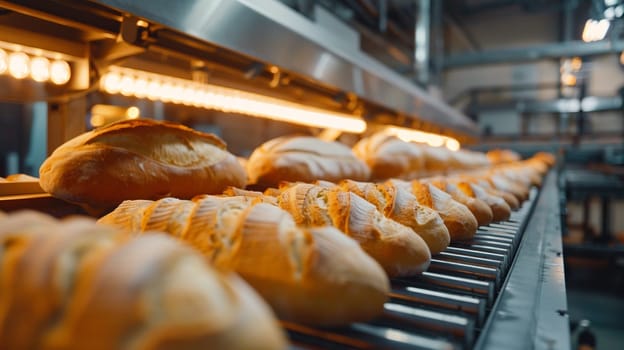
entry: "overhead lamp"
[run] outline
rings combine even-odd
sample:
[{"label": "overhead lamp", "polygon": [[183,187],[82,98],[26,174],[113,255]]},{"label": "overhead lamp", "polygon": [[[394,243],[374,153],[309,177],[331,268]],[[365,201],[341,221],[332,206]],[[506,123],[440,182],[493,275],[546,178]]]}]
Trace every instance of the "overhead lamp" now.
[{"label": "overhead lamp", "polygon": [[89,121],[92,127],[100,127],[117,121],[124,120],[136,119],[140,117],[140,109],[135,106],[125,107],[109,105],[97,104],[91,108],[91,117]]},{"label": "overhead lamp", "polygon": [[14,52],[8,55],[8,71],[10,75],[17,79],[24,79],[29,75],[30,71],[29,64],[30,66],[30,61],[29,56],[21,52]]},{"label": "overhead lamp", "polygon": [[326,110],[262,95],[209,84],[204,84],[138,70],[119,67],[111,67],[108,73],[103,76],[100,82],[100,89],[111,94],[119,94],[173,103],[247,115],[314,127],[329,128],[352,133],[361,133],[366,130],[366,121],[348,114]]},{"label": "overhead lamp", "polygon": [[71,76],[71,69],[69,65],[66,61],[60,60],[56,60],[50,64],[50,79],[54,84],[61,85],[66,83],[70,80]]},{"label": "overhead lamp", "polygon": [[604,39],[608,30],[610,26],[610,22],[606,19],[596,20],[592,19],[588,19],[585,24],[582,35],[582,40],[586,42],[598,41]]},{"label": "overhead lamp", "polygon": [[44,57],[34,57],[30,62],[30,70],[32,79],[38,82],[42,82],[47,81],[50,77],[50,63],[48,59]]},{"label": "overhead lamp", "polygon": [[0,48],[0,74],[1,74],[5,73],[8,69],[8,57],[7,52]]},{"label": "overhead lamp", "polygon": [[52,53],[48,53],[47,57],[41,54],[28,54],[22,51],[23,48],[16,46],[2,45],[11,49],[7,50],[0,48],[0,74],[8,73],[11,76],[17,79],[24,79],[29,78],[37,82],[51,82],[57,85],[62,85],[68,83],[71,77],[71,67],[67,61],[60,59],[56,59]]},{"label": "overhead lamp", "polygon": [[459,150],[461,146],[458,140],[451,137],[406,128],[396,127],[388,127],[383,131],[389,134],[393,135],[406,142],[424,143],[434,147],[439,147],[444,146],[450,150],[455,151]]}]

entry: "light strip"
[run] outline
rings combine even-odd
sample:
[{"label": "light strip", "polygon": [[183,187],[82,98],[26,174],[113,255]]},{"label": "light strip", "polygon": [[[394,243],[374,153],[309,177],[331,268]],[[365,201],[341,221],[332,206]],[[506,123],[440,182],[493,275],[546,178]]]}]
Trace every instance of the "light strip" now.
[{"label": "light strip", "polygon": [[29,78],[37,82],[51,82],[57,85],[62,85],[68,83],[71,77],[71,69],[69,63],[61,59],[53,59],[51,63],[48,58],[38,55],[32,57],[21,51],[16,51],[10,52],[0,48],[0,75],[7,73],[14,78],[19,79]]},{"label": "light strip", "polygon": [[266,118],[274,120],[321,128],[329,128],[352,133],[361,133],[366,130],[366,121],[348,114],[338,113],[266,96],[208,84],[202,84],[188,80],[182,79],[131,69],[119,67],[111,67],[108,73],[103,76],[100,82],[100,88],[104,91],[111,94],[119,94],[192,106]]},{"label": "light strip", "polygon": [[431,146],[436,147],[444,146],[452,151],[458,151],[461,146],[458,140],[454,138],[446,136],[410,129],[398,127],[388,127],[383,131],[389,134],[393,135],[406,142],[410,142],[425,143]]}]

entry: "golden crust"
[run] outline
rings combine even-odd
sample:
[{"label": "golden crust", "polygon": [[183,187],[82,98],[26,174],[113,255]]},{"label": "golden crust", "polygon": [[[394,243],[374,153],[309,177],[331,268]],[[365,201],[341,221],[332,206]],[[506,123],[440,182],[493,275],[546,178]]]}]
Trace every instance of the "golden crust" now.
[{"label": "golden crust", "polygon": [[220,193],[229,185],[240,187],[245,185],[246,175],[236,158],[225,150],[225,143],[213,135],[205,134],[177,124],[144,120],[131,120],[110,125],[81,135],[60,146],[40,167],[41,185],[44,190],[61,199],[102,209],[112,209],[126,199],[156,199],[168,196],[180,198],[189,198],[201,193]]}]

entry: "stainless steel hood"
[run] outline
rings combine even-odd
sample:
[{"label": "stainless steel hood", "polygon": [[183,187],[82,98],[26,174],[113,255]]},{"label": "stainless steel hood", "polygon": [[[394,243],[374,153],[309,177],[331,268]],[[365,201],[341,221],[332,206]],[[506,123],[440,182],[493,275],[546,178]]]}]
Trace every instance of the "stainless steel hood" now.
[{"label": "stainless steel hood", "polygon": [[343,91],[353,93],[362,98],[412,118],[436,125],[443,130],[448,129],[461,134],[475,136],[476,125],[469,119],[443,102],[434,98],[420,88],[364,53],[349,48],[336,39],[336,35],[300,15],[278,1],[272,0],[190,0],[180,1],[158,0],[90,0],[164,26],[199,39],[254,58]]}]

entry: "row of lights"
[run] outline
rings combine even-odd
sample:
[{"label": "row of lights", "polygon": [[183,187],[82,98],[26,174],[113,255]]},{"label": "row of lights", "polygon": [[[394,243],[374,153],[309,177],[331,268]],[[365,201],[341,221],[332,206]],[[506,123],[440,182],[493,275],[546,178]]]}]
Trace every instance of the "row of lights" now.
[{"label": "row of lights", "polygon": [[23,79],[28,77],[37,82],[51,82],[57,85],[62,85],[67,83],[71,77],[71,70],[70,65],[66,61],[59,59],[50,61],[48,58],[40,56],[31,57],[25,53],[17,51],[10,53],[0,48],[0,75],[7,73],[17,79]]},{"label": "row of lights", "polygon": [[[366,129],[366,121],[347,114],[333,112],[248,92],[207,84],[202,84],[191,81],[132,69],[117,67],[112,67],[110,71],[103,76],[100,82],[100,89],[108,93],[160,101],[255,116],[309,126],[336,130],[354,133],[363,133]],[[455,138],[405,128],[391,127],[386,130],[405,141],[423,143],[436,147],[445,147],[453,151],[460,150],[460,144]]]},{"label": "row of lights", "polygon": [[137,70],[118,67],[112,67],[110,71],[103,76],[100,82],[100,88],[104,91],[111,94],[117,94],[192,106],[271,119],[314,127],[327,128],[354,133],[363,133],[366,129],[366,121],[348,114],[339,113],[312,107],[279,99],[233,89],[207,84],[202,84],[191,81]]}]

